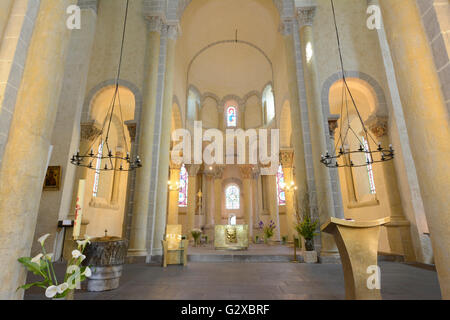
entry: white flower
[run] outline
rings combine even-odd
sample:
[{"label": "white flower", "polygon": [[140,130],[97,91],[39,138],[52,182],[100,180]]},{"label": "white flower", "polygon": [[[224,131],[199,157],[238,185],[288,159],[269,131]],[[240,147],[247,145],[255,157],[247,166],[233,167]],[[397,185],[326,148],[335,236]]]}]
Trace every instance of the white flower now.
[{"label": "white flower", "polygon": [[31,260],[32,263],[35,263],[40,264],[40,261],[43,256],[43,254],[41,253],[39,254],[33,258]]},{"label": "white flower", "polygon": [[51,261],[53,257],[54,254],[52,253],[48,253],[50,254],[46,254],[45,257],[46,259]]},{"label": "white flower", "polygon": [[57,290],[59,294],[61,294],[65,292],[69,287],[69,286],[66,282],[64,283],[63,283],[57,287]]},{"label": "white flower", "polygon": [[58,295],[58,287],[53,285],[51,286],[46,289],[45,296],[48,298],[53,298],[57,293]]},{"label": "white flower", "polygon": [[51,234],[46,234],[42,236],[38,239],[38,241],[41,245],[42,246],[43,246],[45,241],[50,235]]},{"label": "white flower", "polygon": [[86,240],[78,240],[76,241],[78,245],[78,246],[85,247],[86,245],[91,243],[89,239],[84,239]]},{"label": "white flower", "polygon": [[82,255],[82,253],[78,250],[73,250],[72,253],[72,257],[76,259],[77,258],[81,257]]},{"label": "white flower", "polygon": [[82,255],[80,256],[81,260],[80,262],[84,261],[86,258],[86,256],[84,255]]},{"label": "white flower", "polygon": [[88,267],[86,267],[86,268],[82,275],[83,275],[87,277],[91,277],[92,273],[91,269]]}]

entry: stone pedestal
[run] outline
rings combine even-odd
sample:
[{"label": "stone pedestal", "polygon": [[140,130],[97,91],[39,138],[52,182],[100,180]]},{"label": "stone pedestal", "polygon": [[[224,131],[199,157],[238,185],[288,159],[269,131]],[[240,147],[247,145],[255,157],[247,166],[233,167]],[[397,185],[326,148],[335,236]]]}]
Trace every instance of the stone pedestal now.
[{"label": "stone pedestal", "polygon": [[85,252],[86,258],[83,264],[88,266],[92,269],[92,274],[86,282],[86,286],[87,291],[92,291],[97,292],[118,289],[123,267],[127,253],[128,241],[115,237],[104,237],[102,238],[96,238],[91,240],[91,244],[87,246]]}]

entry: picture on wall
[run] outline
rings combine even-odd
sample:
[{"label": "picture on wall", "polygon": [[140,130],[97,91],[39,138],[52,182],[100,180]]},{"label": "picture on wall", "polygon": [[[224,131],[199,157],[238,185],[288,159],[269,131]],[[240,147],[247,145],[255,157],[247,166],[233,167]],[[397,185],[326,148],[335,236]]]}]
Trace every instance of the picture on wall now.
[{"label": "picture on wall", "polygon": [[46,191],[57,191],[60,189],[61,173],[61,166],[49,166],[47,170],[46,177],[45,175],[43,190]]}]

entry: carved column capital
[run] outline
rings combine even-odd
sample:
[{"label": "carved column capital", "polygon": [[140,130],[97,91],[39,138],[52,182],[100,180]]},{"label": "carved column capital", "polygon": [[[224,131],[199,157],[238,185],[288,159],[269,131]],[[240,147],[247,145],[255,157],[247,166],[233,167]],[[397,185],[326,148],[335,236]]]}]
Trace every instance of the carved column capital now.
[{"label": "carved column capital", "polygon": [[146,20],[149,32],[157,32],[161,33],[163,29],[164,24],[164,20],[163,17],[155,15],[156,16],[145,16],[145,20]]},{"label": "carved column capital", "polygon": [[312,26],[316,12],[316,7],[300,7],[296,10],[297,15],[297,19],[299,26],[300,29],[304,26]]},{"label": "carved column capital", "polygon": [[378,138],[380,138],[388,134],[388,117],[384,116],[371,115],[365,123],[369,130]]},{"label": "carved column capital", "polygon": [[182,164],[176,163],[171,160],[170,161],[169,166],[170,170],[181,170]]},{"label": "carved column capital", "polygon": [[92,121],[88,122],[85,122],[80,124],[80,136],[81,140],[86,140],[90,141],[94,140],[97,136],[101,134],[102,130],[99,127],[95,122],[96,121]]},{"label": "carved column capital", "polygon": [[189,177],[193,177],[197,175],[200,169],[201,165],[197,164],[186,164],[185,166],[188,173]]},{"label": "carved column capital", "polygon": [[243,179],[246,180],[251,179],[253,174],[253,165],[245,164],[247,165],[240,165],[239,168]]},{"label": "carved column capital", "polygon": [[131,142],[135,142],[136,137],[137,123],[133,121],[125,121],[124,125],[125,124],[127,126],[130,137]]},{"label": "carved column capital", "polygon": [[224,168],[225,170],[225,166],[223,165],[216,165],[214,168],[214,178],[217,179],[222,179]]},{"label": "carved column capital", "polygon": [[253,169],[252,175],[252,179],[257,180],[261,174],[261,170],[260,170],[259,166],[254,166]]},{"label": "carved column capital", "polygon": [[330,138],[334,140],[335,132],[335,131],[338,127],[338,121],[340,117],[339,115],[330,115],[328,118],[328,125]]},{"label": "carved column capital", "polygon": [[287,149],[283,150],[280,150],[280,162],[283,168],[292,168],[293,166],[294,151],[291,149]]},{"label": "carved column capital", "polygon": [[162,33],[166,35],[169,39],[173,40],[177,40],[177,39],[181,34],[181,28],[179,24],[177,23],[175,24],[164,24],[162,28]]}]

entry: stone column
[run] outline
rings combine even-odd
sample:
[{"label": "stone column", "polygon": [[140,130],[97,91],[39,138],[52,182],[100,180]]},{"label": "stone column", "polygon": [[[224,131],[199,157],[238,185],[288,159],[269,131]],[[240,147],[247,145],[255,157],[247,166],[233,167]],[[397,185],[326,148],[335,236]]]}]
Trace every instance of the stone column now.
[{"label": "stone column", "polygon": [[450,198],[448,194],[450,187],[450,174],[447,157],[450,152],[450,137],[448,111],[445,105],[431,51],[420,18],[419,12],[415,1],[403,0],[394,1],[380,0],[380,6],[382,11],[386,33],[392,54],[397,80],[408,132],[412,142],[411,148],[415,163],[430,232],[437,270],[443,298],[450,299],[450,257],[449,253],[450,235],[450,217],[447,213],[450,207]]},{"label": "stone column", "polygon": [[255,234],[255,230],[257,230],[259,221],[260,221],[260,211],[262,210],[262,206],[260,194],[260,171],[259,167],[255,167],[253,171],[252,180],[252,187],[253,215],[252,222],[253,220],[253,225],[248,227],[253,229],[253,234]]},{"label": "stone column", "polygon": [[195,227],[195,215],[197,204],[197,195],[198,191],[197,182],[197,175],[201,165],[189,164],[191,165],[185,165],[188,173],[188,192],[187,215],[187,229],[184,233],[191,237],[190,231]]},{"label": "stone column", "polygon": [[206,218],[205,225],[205,233],[208,235],[209,239],[212,239],[214,234],[214,171],[212,166],[211,169],[206,169],[204,173],[204,178],[206,181],[206,187],[203,192],[203,195],[205,199],[205,210],[204,210]]},{"label": "stone column", "polygon": [[160,48],[160,41],[162,22],[161,17],[147,17],[148,32],[147,41],[145,75],[143,105],[141,118],[140,133],[141,141],[139,153],[142,161],[142,167],[137,172],[136,179],[134,212],[131,225],[130,240],[128,255],[143,256],[147,254],[146,242],[147,240],[147,227],[149,211],[149,203],[151,178],[152,158],[152,153],[153,129],[155,121],[156,97],[158,78],[158,71]]},{"label": "stone column", "polygon": [[168,215],[167,224],[175,225],[179,223],[178,216],[178,211],[179,189],[180,173],[181,165],[171,162],[170,166],[169,185],[169,190],[168,211]]},{"label": "stone column", "polygon": [[13,2],[13,0],[3,0],[1,1],[0,2],[0,46],[2,41],[4,32],[9,19],[10,14]]},{"label": "stone column", "polygon": [[282,30],[286,54],[287,73],[288,79],[288,85],[290,97],[291,123],[292,123],[292,136],[296,138],[293,141],[295,174],[294,178],[297,186],[298,187],[297,200],[300,204],[302,196],[308,191],[306,164],[304,154],[305,152],[303,136],[302,123],[298,85],[296,70],[296,63],[293,33],[293,21],[283,21]]},{"label": "stone column", "polygon": [[293,150],[280,150],[280,160],[283,170],[284,178],[286,186],[285,190],[286,206],[286,211],[288,238],[289,241],[293,241],[294,237],[296,237],[295,225],[296,221],[295,212],[295,208],[294,204],[295,200],[295,188],[289,187],[294,183],[293,164],[293,159],[294,157]]},{"label": "stone column", "polygon": [[[415,261],[415,256],[410,233],[410,223],[405,217],[401,201],[394,161],[388,161],[381,164],[383,169],[384,177],[384,182],[389,203],[391,221],[385,225],[387,230],[389,242],[391,249],[394,253],[404,254],[407,261]],[[382,146],[386,147],[390,145],[388,134],[388,121],[387,117],[371,116],[366,122],[367,126],[378,139]]]},{"label": "stone column", "polygon": [[219,165],[214,168],[215,172],[214,173],[214,200],[215,204],[214,217],[214,221],[215,225],[221,225],[222,223],[222,196],[223,192],[222,187],[222,178],[224,167],[224,166]]},{"label": "stone column", "polygon": [[[319,212],[320,224],[324,223],[331,217],[335,217],[329,169],[320,162],[320,156],[326,152],[327,148],[325,133],[323,111],[320,98],[320,88],[318,82],[317,64],[315,52],[312,26],[316,8],[315,7],[297,8],[301,47],[303,59],[304,77],[311,135],[313,166],[316,185],[317,204]],[[332,235],[325,233],[321,233],[321,256],[332,255],[338,255],[338,250]]]},{"label": "stone column", "polygon": [[64,70],[64,64],[71,32],[65,27],[66,15],[66,9],[70,4],[75,4],[76,0],[62,0],[56,2],[52,0],[42,0],[32,39],[20,89],[15,108],[8,142],[6,146],[0,173],[0,254],[2,258],[0,264],[2,271],[0,275],[0,299],[15,299],[23,297],[23,290],[15,290],[25,282],[26,270],[17,262],[17,258],[29,255],[36,225],[39,205],[49,152],[51,135],[54,126]]},{"label": "stone column", "polygon": [[267,178],[267,185],[268,195],[265,195],[268,197],[269,209],[271,220],[275,223],[276,227],[274,234],[273,240],[278,241],[280,240],[280,228],[279,215],[278,198],[277,179],[277,175],[268,175]]},{"label": "stone column", "polygon": [[163,30],[166,38],[166,58],[164,83],[163,100],[161,120],[161,124],[158,168],[157,185],[157,192],[155,214],[155,220],[153,244],[153,254],[161,254],[161,241],[165,233],[167,206],[167,184],[169,167],[170,149],[173,96],[174,69],[175,63],[175,51],[176,41],[179,31],[178,25],[165,25]]},{"label": "stone column", "polygon": [[241,165],[240,167],[241,175],[243,180],[244,208],[244,215],[246,223],[248,226],[249,233],[248,235],[251,240],[253,236],[253,219],[252,215],[253,211],[252,190],[252,185],[253,165]]}]

